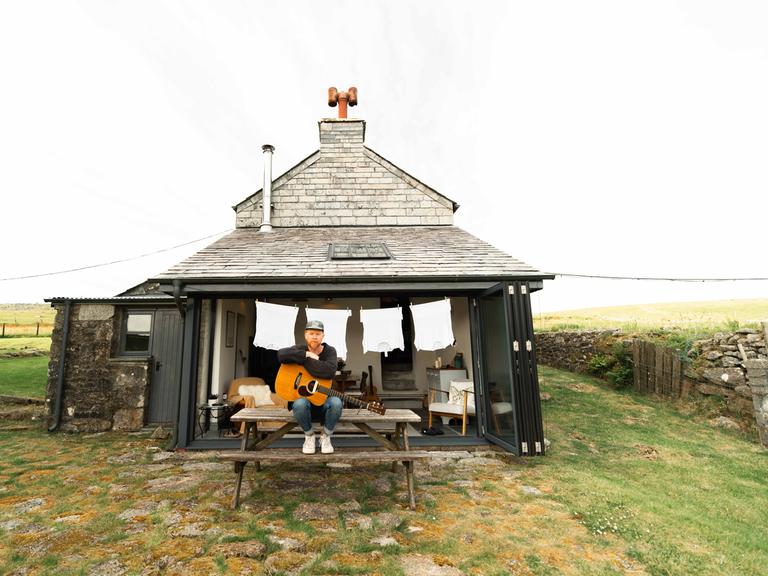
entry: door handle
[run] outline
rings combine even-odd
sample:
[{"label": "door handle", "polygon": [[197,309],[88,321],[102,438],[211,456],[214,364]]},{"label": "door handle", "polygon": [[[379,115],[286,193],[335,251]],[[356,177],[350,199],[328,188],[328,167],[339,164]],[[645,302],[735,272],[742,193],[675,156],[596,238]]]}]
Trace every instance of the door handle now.
[{"label": "door handle", "polygon": [[162,363],[158,361],[156,361],[155,364],[155,371],[159,371],[162,365]]}]

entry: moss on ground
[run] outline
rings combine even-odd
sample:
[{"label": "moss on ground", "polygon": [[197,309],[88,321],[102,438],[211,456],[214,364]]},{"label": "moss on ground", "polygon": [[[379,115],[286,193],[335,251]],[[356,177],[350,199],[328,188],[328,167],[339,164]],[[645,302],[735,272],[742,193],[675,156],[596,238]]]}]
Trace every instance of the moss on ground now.
[{"label": "moss on ground", "polygon": [[710,427],[704,415],[680,413],[661,401],[611,389],[597,380],[541,368],[542,388],[552,396],[544,405],[546,436],[552,443],[547,457],[534,459],[466,457],[417,467],[417,511],[408,510],[403,474],[392,475],[387,465],[359,466],[353,471],[301,465],[265,466],[261,472],[246,468],[243,506],[235,512],[229,508],[234,476],[231,466],[214,462],[211,453],[162,453],[159,443],[144,436],[112,433],[78,436],[46,433],[41,429],[0,432],[0,573],[52,574],[111,573],[137,574],[406,574],[417,567],[482,575],[611,574],[759,574],[768,561],[768,545],[761,527],[768,525],[766,453],[748,438]]}]

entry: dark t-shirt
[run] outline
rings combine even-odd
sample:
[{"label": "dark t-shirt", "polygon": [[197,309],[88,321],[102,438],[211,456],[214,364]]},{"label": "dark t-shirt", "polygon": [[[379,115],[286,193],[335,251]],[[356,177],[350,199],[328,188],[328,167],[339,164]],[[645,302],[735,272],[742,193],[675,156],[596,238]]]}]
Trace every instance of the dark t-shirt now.
[{"label": "dark t-shirt", "polygon": [[[337,369],[337,353],[334,347],[327,344],[323,344],[323,350],[319,356],[318,360],[306,357],[306,353],[309,347],[305,344],[288,347],[278,350],[278,359],[281,364],[299,364],[305,366],[308,372],[316,378],[329,379],[333,378]],[[312,420],[322,422],[322,407],[311,405]],[[292,409],[293,402],[289,402],[288,410]]]},{"label": "dark t-shirt", "polygon": [[309,347],[305,344],[302,344],[278,350],[278,359],[281,364],[299,364],[305,366],[310,374],[317,378],[332,379],[337,369],[337,353],[334,347],[327,344],[323,344],[323,348],[318,360],[306,357],[306,353]]}]

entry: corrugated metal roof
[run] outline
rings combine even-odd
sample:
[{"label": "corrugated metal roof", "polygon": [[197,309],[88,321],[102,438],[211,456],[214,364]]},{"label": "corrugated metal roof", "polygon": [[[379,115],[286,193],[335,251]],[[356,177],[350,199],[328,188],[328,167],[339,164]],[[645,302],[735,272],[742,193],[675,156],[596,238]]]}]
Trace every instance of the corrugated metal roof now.
[{"label": "corrugated metal roof", "polygon": [[160,293],[158,294],[128,296],[102,297],[80,297],[60,296],[43,299],[46,302],[62,302],[68,300],[75,302],[96,303],[149,303],[153,302],[174,303],[174,297]]},{"label": "corrugated metal roof", "polygon": [[[455,226],[382,227],[277,228],[267,234],[255,229],[238,229],[152,279],[156,280],[185,279],[279,279],[283,278],[330,279],[380,279],[393,278],[404,279],[435,278],[443,277],[455,279],[485,277],[550,277]],[[335,242],[384,242],[392,255],[389,260],[329,260],[328,245]]]}]

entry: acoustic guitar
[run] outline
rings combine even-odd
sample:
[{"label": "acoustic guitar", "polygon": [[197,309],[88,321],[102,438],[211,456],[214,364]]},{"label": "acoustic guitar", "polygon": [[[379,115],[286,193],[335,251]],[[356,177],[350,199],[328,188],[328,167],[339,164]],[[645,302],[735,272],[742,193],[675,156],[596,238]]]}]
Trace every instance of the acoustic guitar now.
[{"label": "acoustic guitar", "polygon": [[296,364],[282,364],[277,375],[275,383],[275,393],[286,401],[293,402],[300,398],[307,398],[313,405],[322,406],[328,396],[335,396],[350,404],[367,409],[382,416],[387,411],[380,403],[363,401],[357,397],[342,393],[332,388],[332,381],[328,379],[315,378],[303,366]]}]

